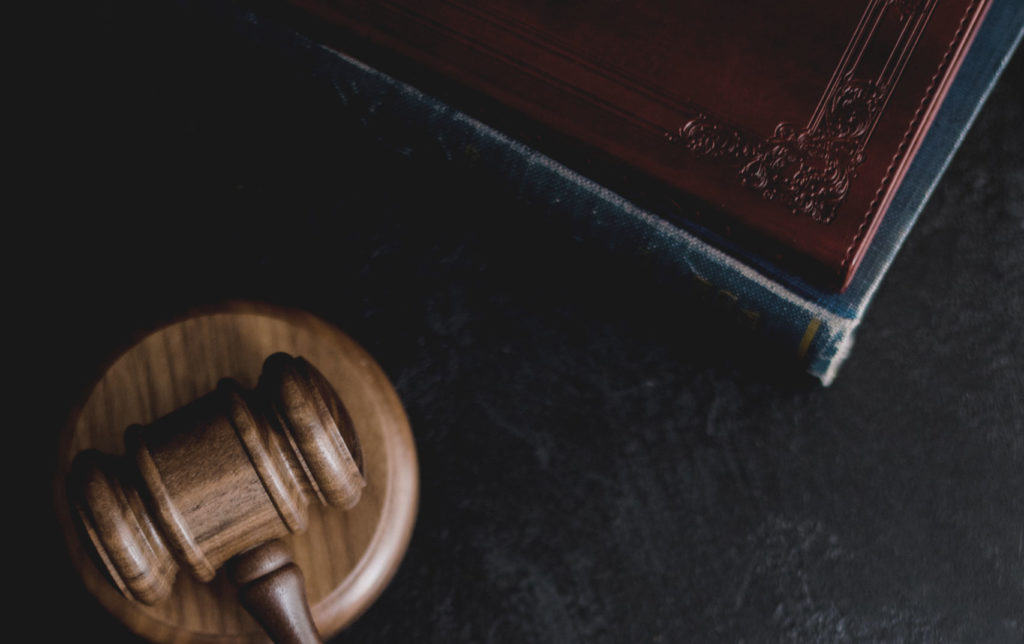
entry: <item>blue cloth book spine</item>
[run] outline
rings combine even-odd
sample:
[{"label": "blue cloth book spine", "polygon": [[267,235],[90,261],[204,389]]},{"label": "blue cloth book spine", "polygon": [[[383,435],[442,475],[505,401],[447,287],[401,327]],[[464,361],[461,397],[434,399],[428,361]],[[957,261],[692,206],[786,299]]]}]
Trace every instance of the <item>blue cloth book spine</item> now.
[{"label": "blue cloth book spine", "polygon": [[1024,3],[1019,0],[994,0],[946,97],[850,285],[842,294],[821,290],[754,257],[728,252],[725,244],[706,231],[681,228],[652,211],[646,210],[547,156],[402,81],[250,13],[231,13],[235,28],[303,59],[317,74],[329,78],[343,103],[361,106],[363,124],[384,148],[403,155],[417,155],[417,146],[439,147],[444,158],[466,164],[504,182],[518,197],[552,217],[569,217],[580,237],[653,259],[734,311],[737,317],[800,362],[825,385],[831,384],[853,344],[855,332],[877,288],[1024,32]]}]

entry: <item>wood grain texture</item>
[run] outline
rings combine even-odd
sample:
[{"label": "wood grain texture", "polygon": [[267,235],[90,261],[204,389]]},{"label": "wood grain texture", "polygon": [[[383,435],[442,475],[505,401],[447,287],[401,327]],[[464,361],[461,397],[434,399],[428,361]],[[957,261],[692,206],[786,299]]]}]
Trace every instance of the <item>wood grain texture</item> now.
[{"label": "wood grain texture", "polygon": [[125,599],[94,564],[71,519],[64,488],[73,457],[82,450],[91,448],[114,454],[123,453],[123,432],[128,425],[149,423],[213,390],[221,378],[235,378],[245,387],[254,387],[265,356],[281,351],[306,358],[322,372],[350,414],[361,443],[367,485],[357,506],[348,511],[310,506],[307,532],[283,538],[305,576],[306,590],[316,627],[328,638],[362,613],[390,581],[407,547],[415,518],[418,494],[418,466],[409,425],[393,387],[374,360],[343,333],[309,314],[237,303],[218,311],[204,312],[158,330],[137,343],[111,364],[64,430],[58,456],[58,473],[55,485],[57,511],[65,527],[71,557],[88,590],[131,630],[154,641],[229,642],[266,641],[266,636],[238,602],[236,589],[222,570],[206,585],[185,574],[177,575],[170,598],[150,607]]},{"label": "wood grain texture", "polygon": [[231,578],[239,586],[241,603],[246,607],[276,644],[320,644],[322,641],[315,629],[304,590],[304,574],[294,563],[287,547],[280,541],[274,540],[240,555],[234,558],[228,567]]}]

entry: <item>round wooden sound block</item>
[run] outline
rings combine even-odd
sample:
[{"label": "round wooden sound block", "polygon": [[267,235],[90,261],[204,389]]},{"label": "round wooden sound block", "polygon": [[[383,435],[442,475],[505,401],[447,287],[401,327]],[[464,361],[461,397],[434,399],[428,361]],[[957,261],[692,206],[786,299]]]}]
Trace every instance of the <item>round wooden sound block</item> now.
[{"label": "round wooden sound block", "polygon": [[232,377],[246,387],[254,387],[264,359],[277,351],[303,357],[320,370],[337,392],[352,421],[363,451],[366,486],[358,503],[352,510],[311,506],[307,532],[285,538],[305,576],[306,591],[315,624],[323,637],[330,637],[359,616],[379,596],[396,571],[410,541],[418,502],[418,466],[411,430],[395,390],[375,361],[349,337],[325,322],[305,313],[238,304],[224,310],[197,315],[156,331],[129,349],[110,365],[65,428],[58,457],[57,508],[65,530],[72,560],[88,590],[133,632],[157,642],[267,642],[267,636],[239,603],[236,590],[222,569],[211,583],[200,583],[183,571],[178,574],[170,597],[150,607],[125,598],[97,566],[71,516],[64,485],[75,454],[87,447],[118,455],[124,452],[123,431],[132,424],[147,424],[213,390],[221,378]]}]

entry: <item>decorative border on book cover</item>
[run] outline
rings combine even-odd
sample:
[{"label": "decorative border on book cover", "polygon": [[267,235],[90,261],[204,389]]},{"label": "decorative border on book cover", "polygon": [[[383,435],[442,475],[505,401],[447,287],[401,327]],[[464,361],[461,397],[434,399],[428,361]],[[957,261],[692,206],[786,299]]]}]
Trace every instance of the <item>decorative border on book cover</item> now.
[{"label": "decorative border on book cover", "polygon": [[[764,139],[703,111],[665,138],[671,143],[681,145],[694,153],[737,166],[740,183],[769,200],[777,199],[794,213],[824,223],[832,221],[849,191],[850,183],[864,159],[863,152],[906,65],[936,5],[937,0],[871,0],[862,15],[832,77],[807,125],[802,128],[786,122],[779,123],[770,137]],[[872,49],[884,45],[877,36],[885,27],[896,27],[899,35],[885,56],[872,55]],[[885,60],[880,69],[870,69],[870,60]]]},{"label": "decorative border on book cover", "polygon": [[[694,114],[683,126],[664,134],[667,140],[697,154],[737,166],[739,183],[770,200],[778,200],[793,212],[825,224],[833,220],[846,197],[858,166],[864,161],[863,152],[938,0],[869,0],[807,126],[801,128],[786,122],[779,123],[769,137],[746,131],[719,118],[701,106],[670,97],[619,72],[577,56],[569,47],[556,45],[549,34],[538,35],[535,28],[511,14],[484,12],[461,0],[452,0],[451,4],[482,19],[523,35],[533,42],[618,83]],[[881,68],[871,70],[868,61],[885,60]],[[879,37],[880,32],[888,34],[895,28],[898,38]],[[590,99],[618,112],[595,95]]]},{"label": "decorative border on book cover", "polygon": [[[528,65],[471,30],[457,29],[403,0],[375,0],[377,4],[496,59],[534,75],[539,80],[580,97],[695,154],[714,159],[735,169],[738,184],[815,222],[826,225],[835,219],[865,158],[865,149],[903,72],[940,1],[936,0],[868,0],[810,119],[804,127],[780,121],[770,136],[753,132],[729,122],[667,88],[643,83],[607,61],[593,61],[553,35],[497,6],[479,6],[468,0],[445,0],[445,7],[479,24],[492,26],[547,54],[552,55],[635,94],[684,114],[685,124],[670,130],[549,72]],[[961,28],[979,4],[975,0],[965,13]],[[963,35],[960,28],[950,45],[951,49]]]}]

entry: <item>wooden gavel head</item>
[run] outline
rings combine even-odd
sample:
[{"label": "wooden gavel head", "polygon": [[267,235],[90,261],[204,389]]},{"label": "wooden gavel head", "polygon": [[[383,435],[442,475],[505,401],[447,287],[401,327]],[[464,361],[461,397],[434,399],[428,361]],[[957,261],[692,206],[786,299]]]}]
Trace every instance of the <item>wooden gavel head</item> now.
[{"label": "wooden gavel head", "polygon": [[339,398],[324,376],[304,359],[278,353],[266,359],[257,387],[246,391],[235,380],[223,379],[214,391],[146,426],[131,426],[125,432],[126,455],[119,458],[89,449],[76,456],[69,481],[69,496],[86,534],[115,585],[128,597],[146,603],[156,603],[169,594],[179,565],[201,580],[209,581],[224,563],[242,553],[241,577],[266,574],[267,557],[252,557],[255,548],[287,534],[305,531],[310,501],[346,509],[356,504],[365,485],[361,450],[353,425]]}]

